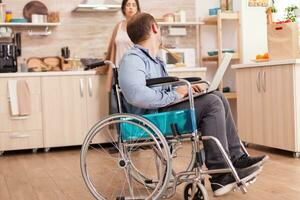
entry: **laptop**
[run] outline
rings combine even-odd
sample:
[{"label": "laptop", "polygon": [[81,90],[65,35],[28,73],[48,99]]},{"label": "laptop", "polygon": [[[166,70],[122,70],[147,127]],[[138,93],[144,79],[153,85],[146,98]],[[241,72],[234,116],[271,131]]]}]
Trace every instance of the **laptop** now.
[{"label": "laptop", "polygon": [[[229,65],[232,58],[232,54],[230,53],[224,53],[224,55],[221,63],[218,68],[210,85],[206,90],[200,93],[197,93],[193,95],[195,99],[195,97],[201,96],[214,91],[218,89],[218,88]],[[179,103],[188,99],[188,97],[186,97],[177,102],[175,102],[175,104]]]}]

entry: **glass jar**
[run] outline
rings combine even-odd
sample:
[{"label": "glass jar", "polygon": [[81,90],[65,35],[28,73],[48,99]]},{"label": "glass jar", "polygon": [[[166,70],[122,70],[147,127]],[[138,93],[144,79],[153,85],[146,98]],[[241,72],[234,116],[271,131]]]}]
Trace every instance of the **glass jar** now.
[{"label": "glass jar", "polygon": [[220,0],[220,7],[222,12],[232,12],[233,10],[233,0]]}]

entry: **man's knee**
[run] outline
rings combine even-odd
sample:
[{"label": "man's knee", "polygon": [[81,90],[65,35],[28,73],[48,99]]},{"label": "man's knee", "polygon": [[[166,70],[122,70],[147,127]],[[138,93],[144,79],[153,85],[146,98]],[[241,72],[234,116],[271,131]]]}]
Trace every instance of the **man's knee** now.
[{"label": "man's knee", "polygon": [[216,110],[223,111],[224,109],[223,103],[222,102],[220,98],[216,95],[212,93],[211,94],[207,94],[201,97],[202,98],[197,98],[195,102],[195,107],[197,107],[198,101],[202,101],[198,103],[202,105],[198,105],[200,106],[204,106],[206,110]]}]

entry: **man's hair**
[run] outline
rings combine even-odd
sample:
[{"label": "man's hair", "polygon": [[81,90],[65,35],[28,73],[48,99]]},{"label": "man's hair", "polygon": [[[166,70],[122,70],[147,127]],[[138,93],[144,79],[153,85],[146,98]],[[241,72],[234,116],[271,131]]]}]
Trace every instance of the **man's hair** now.
[{"label": "man's hair", "polygon": [[[125,16],[126,5],[129,0],[123,0],[122,2],[121,9],[124,16]],[[137,6],[137,12],[140,13],[141,12],[140,3],[139,5],[139,0],[135,0],[135,2]]]},{"label": "man's hair", "polygon": [[141,13],[134,15],[129,21],[127,25],[127,32],[129,37],[134,44],[137,44],[148,39],[150,37],[152,25],[156,22],[153,16],[147,13]]}]

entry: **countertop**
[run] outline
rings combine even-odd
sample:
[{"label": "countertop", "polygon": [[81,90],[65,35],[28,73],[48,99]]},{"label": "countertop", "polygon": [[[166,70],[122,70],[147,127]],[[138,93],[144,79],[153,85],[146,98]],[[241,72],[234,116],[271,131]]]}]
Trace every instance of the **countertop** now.
[{"label": "countertop", "polygon": [[[89,70],[91,71],[68,71],[50,72],[26,72],[8,73],[0,73],[0,78],[19,77],[27,77],[54,76],[74,76],[79,75],[77,76],[86,75],[95,75],[97,71],[93,70]],[[206,68],[202,67],[179,67],[177,68],[167,68],[167,71],[170,72],[189,72],[202,71],[206,71]]]},{"label": "countertop", "polygon": [[242,64],[232,65],[231,68],[234,69],[248,68],[255,67],[259,67],[272,66],[281,65],[296,64],[300,64],[300,59],[286,59],[282,60],[272,60],[265,62],[257,62],[253,61],[252,63]]}]

